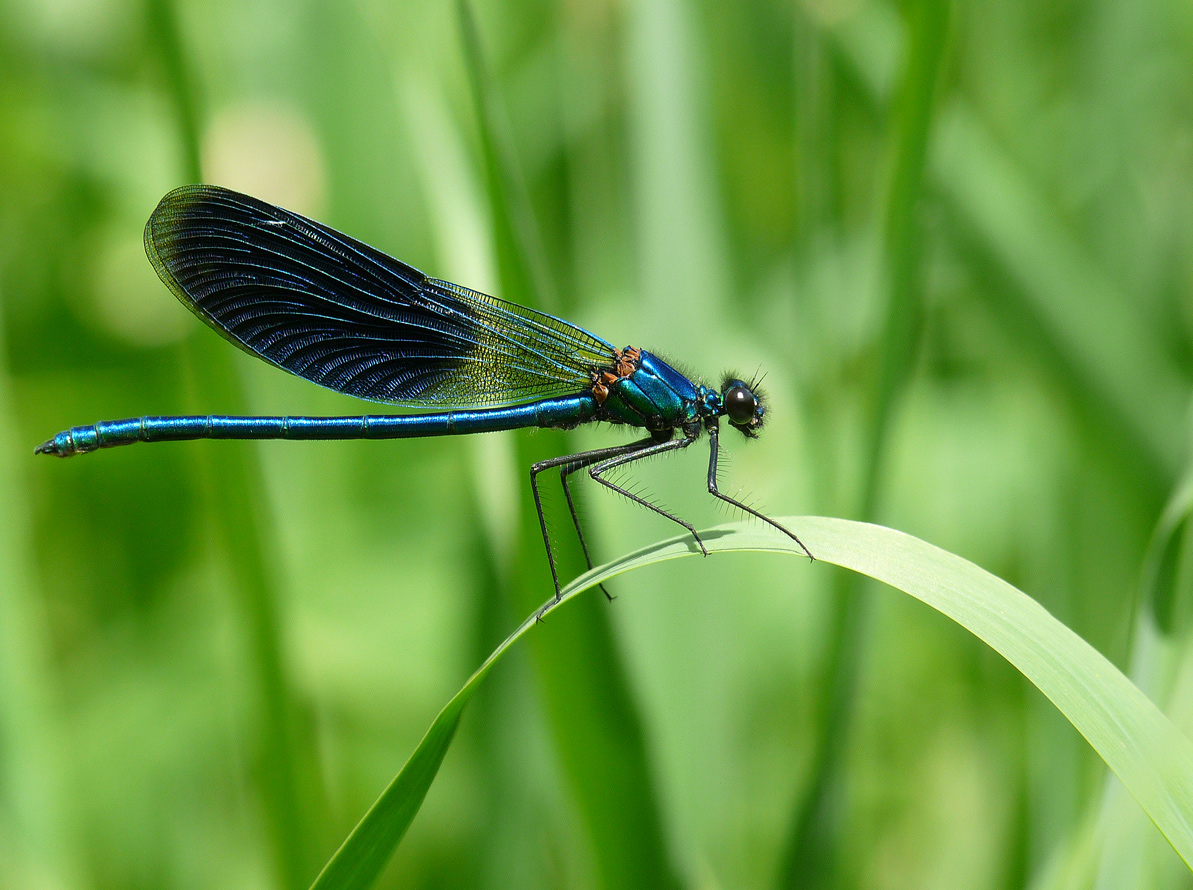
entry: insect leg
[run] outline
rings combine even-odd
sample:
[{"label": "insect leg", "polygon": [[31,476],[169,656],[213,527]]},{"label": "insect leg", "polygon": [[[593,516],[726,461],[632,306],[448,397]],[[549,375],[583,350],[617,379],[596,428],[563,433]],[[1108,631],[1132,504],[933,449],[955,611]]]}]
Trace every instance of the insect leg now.
[{"label": "insect leg", "polygon": [[695,436],[686,437],[653,444],[628,454],[604,460],[589,469],[590,476],[599,483],[624,496],[630,500],[680,525],[689,531],[704,554],[709,554],[694,526],[676,515],[653,503],[604,478],[603,474],[613,469],[647,457],[685,448],[697,440]]},{"label": "insect leg", "polygon": [[[560,480],[576,534],[580,543],[588,570],[593,569],[593,564],[587,544],[574,504],[568,481],[568,477],[575,472],[597,462],[601,458],[596,458],[563,465],[560,470]],[[610,602],[614,599],[602,582],[598,587]]]},{"label": "insect leg", "polygon": [[796,542],[809,558],[815,560],[807,548],[794,533],[772,519],[731,497],[720,492],[718,488],[717,471],[719,444],[719,428],[715,425],[710,425],[708,429],[710,437],[710,457],[708,473],[708,490],[711,495],[767,523],[782,532]]}]

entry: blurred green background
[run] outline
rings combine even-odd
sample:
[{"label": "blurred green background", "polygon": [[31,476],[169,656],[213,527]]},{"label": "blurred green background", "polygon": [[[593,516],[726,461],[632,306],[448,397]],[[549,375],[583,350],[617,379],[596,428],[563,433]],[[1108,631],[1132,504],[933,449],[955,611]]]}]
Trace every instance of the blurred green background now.
[{"label": "blurred green background", "polygon": [[[1170,713],[1189,715],[1182,521],[1163,559],[1160,609],[1141,580],[1154,527],[1185,473],[1193,354],[1193,6],[1177,0],[906,0],[690,0],[476,0],[472,33],[454,3],[296,0],[2,0],[0,25],[0,886],[18,888],[305,887],[412,750],[437,711],[500,639],[551,590],[525,483],[531,459],[625,439],[609,429],[388,443],[191,443],[122,449],[64,463],[32,457],[33,446],[68,425],[151,413],[360,413],[362,406],[235,353],[174,301],[142,254],[142,224],[165,191],[200,176],[318,218],[440,277],[541,306],[619,343],[653,348],[708,380],[765,370],[771,413],[759,442],[727,436],[723,484],[774,514],[818,513],[881,520],[967,557],[1024,589],[1123,668]],[[383,887],[995,888],[1193,886],[1176,857],[1054,708],[985,646],[920,604],[789,559],[736,555],[670,563],[629,575],[555,614],[489,680],[383,881]],[[581,483],[579,497],[597,562],[675,533],[665,522]],[[704,492],[704,454],[697,449],[635,472],[636,483],[701,526],[724,520]],[[546,485],[555,530],[569,527],[556,485]],[[582,566],[565,546],[565,575]]]}]

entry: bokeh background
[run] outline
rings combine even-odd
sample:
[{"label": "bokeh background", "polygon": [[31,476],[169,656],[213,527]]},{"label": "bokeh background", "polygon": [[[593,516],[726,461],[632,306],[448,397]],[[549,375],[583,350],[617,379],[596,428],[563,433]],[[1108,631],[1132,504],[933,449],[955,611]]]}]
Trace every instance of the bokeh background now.
[{"label": "bokeh background", "polygon": [[[1193,371],[1193,6],[1179,0],[755,0],[476,0],[470,20],[456,3],[293,0],[3,0],[0,20],[0,886],[26,889],[305,887],[411,751],[437,711],[500,639],[551,590],[525,483],[531,459],[624,440],[612,429],[386,443],[188,443],[124,449],[62,463],[32,456],[33,446],[67,425],[151,413],[359,413],[363,406],[238,355],[175,302],[142,255],[141,226],[163,193],[200,176],[316,217],[431,273],[559,313],[615,342],[650,347],[715,384],[724,371],[765,371],[771,410],[760,441],[728,435],[724,483],[775,515],[818,513],[879,520],[966,556],[1028,592],[1118,664],[1175,716],[1188,715],[1182,498]],[[741,554],[663,564],[622,578],[553,615],[489,679],[383,882],[384,887],[988,888],[1191,887],[1189,874],[1072,728],[1019,675],[964,631],[912,600],[785,557]],[[579,498],[598,562],[674,534],[669,524],[582,483]],[[702,526],[724,520],[704,492],[705,455],[698,450],[635,471],[634,482]],[[548,484],[554,528],[567,537],[563,498]],[[1171,546],[1148,546],[1167,503]],[[565,545],[565,575],[583,566]]]}]

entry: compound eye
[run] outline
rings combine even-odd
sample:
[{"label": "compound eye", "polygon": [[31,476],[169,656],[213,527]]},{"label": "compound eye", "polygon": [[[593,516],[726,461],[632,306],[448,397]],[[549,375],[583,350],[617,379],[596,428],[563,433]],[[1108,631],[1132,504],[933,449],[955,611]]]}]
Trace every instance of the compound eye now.
[{"label": "compound eye", "polygon": [[747,426],[754,420],[757,408],[757,400],[749,389],[743,386],[736,386],[729,389],[725,394],[724,399],[725,411],[731,423],[741,426]]}]

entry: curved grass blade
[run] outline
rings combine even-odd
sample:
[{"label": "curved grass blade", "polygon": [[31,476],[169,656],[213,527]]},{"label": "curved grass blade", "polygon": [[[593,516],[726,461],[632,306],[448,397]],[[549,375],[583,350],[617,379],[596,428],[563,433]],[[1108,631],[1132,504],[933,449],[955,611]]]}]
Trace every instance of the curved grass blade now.
[{"label": "curved grass blade", "polygon": [[[628,673],[617,648],[610,613],[596,602],[585,602],[585,615],[574,610],[548,634],[538,635],[531,652],[552,741],[593,854],[594,871],[604,890],[678,890],[683,884],[673,864],[647,750],[644,725],[629,686]],[[505,128],[495,83],[489,71],[470,0],[456,0],[463,52],[470,80],[493,227],[493,240],[503,298],[552,311],[557,302],[528,193]],[[517,613],[535,606],[542,590],[537,517],[529,499],[523,499],[519,538],[520,573],[508,593]],[[518,453],[521,466],[569,451],[565,432],[543,430],[533,438],[519,438]],[[578,700],[589,704],[581,710],[574,706]],[[533,553],[534,569],[525,561]]]},{"label": "curved grass blade", "polygon": [[1158,521],[1144,561],[1142,591],[1145,602],[1149,604],[1158,629],[1166,636],[1178,632],[1177,621],[1181,616],[1180,591],[1176,576],[1186,539],[1187,531],[1193,511],[1193,472],[1186,472],[1185,478],[1181,481]]},{"label": "curved grass blade", "polygon": [[[783,517],[779,521],[797,529],[819,560],[859,572],[903,591],[952,618],[1005,657],[1059,708],[1106,762],[1183,859],[1193,866],[1193,743],[1109,661],[1027,595],[970,562],[902,532],[870,524],[824,517]],[[452,740],[464,708],[482,680],[507,650],[536,624],[531,615],[494,652],[442,710],[404,767],[366,814],[317,878],[312,890],[358,890],[372,886],[416,814]],[[607,579],[638,568],[698,553],[689,538],[676,538],[632,553],[583,575],[565,588],[561,604]],[[791,541],[745,524],[730,524],[701,533],[710,552],[775,552],[802,555]]]},{"label": "curved grass blade", "polygon": [[[487,674],[513,644],[536,622],[533,614],[505,639],[440,712],[406,764],[368,811],[324,868],[312,886],[312,890],[328,890],[332,888],[366,888],[372,886],[416,815],[453,739],[465,706]],[[571,596],[580,591],[569,589],[565,596]]]},{"label": "curved grass blade", "polygon": [[[883,235],[886,311],[872,411],[868,419],[857,518],[873,520],[890,447],[890,433],[901,397],[912,378],[922,318],[921,253],[922,226],[917,214],[922,204],[925,159],[935,116],[938,82],[944,69],[950,30],[951,0],[920,0],[909,7],[908,18],[910,37],[905,67],[893,105],[892,164]],[[873,593],[858,575],[839,573],[834,579],[831,626],[820,682],[823,703],[815,744],[811,783],[797,793],[775,882],[776,888],[814,888],[832,885],[832,866],[842,848],[841,808],[844,759],[854,718],[862,652],[866,649]]]}]

